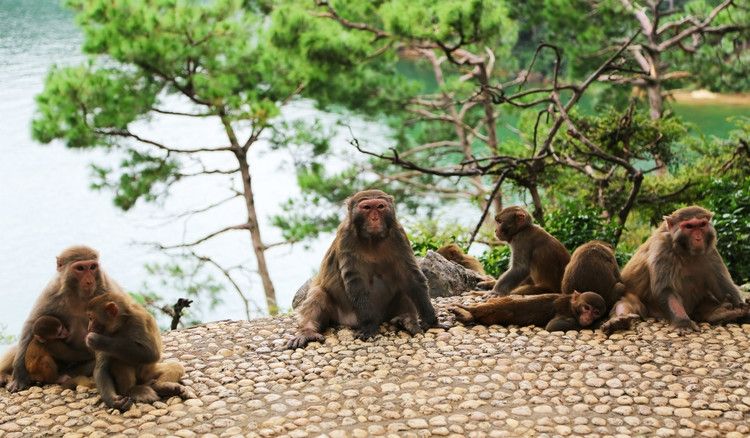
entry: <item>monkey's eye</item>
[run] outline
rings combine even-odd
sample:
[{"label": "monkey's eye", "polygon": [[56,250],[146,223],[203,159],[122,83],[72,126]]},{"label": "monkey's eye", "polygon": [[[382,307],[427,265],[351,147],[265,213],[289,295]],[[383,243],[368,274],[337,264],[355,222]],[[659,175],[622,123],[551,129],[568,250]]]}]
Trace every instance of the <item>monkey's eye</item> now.
[{"label": "monkey's eye", "polygon": [[591,307],[588,305],[583,305],[583,310],[587,312],[591,311]]},{"label": "monkey's eye", "polygon": [[361,207],[365,210],[370,210],[371,208],[371,206],[369,205],[365,205]]},{"label": "monkey's eye", "polygon": [[79,265],[80,266],[76,266],[76,270],[80,272],[84,271],[86,269],[83,266]]},{"label": "monkey's eye", "polygon": [[89,269],[93,271],[97,269],[98,267],[98,265],[96,264],[92,264]]},{"label": "monkey's eye", "polygon": [[699,228],[703,228],[707,226],[708,225],[708,221],[702,220],[704,221],[699,222],[699,224],[697,225]]},{"label": "monkey's eye", "polygon": [[379,210],[383,210],[385,208],[385,204],[378,204],[377,209]]}]

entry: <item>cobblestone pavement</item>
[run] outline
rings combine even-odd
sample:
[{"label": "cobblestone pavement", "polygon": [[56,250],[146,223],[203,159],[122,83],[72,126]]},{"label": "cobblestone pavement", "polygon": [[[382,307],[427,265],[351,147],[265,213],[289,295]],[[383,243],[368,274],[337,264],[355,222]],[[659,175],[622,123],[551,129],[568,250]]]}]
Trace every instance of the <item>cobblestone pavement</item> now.
[{"label": "cobblestone pavement", "polygon": [[[750,326],[702,327],[702,332],[678,337],[663,323],[639,323],[633,331],[606,338],[601,333],[589,331],[550,334],[538,328],[470,327],[458,326],[413,337],[389,331],[370,342],[354,341],[351,329],[328,331],[325,344],[311,344],[306,350],[286,351],[282,347],[293,331],[293,318],[289,316],[245,322],[218,322],[165,334],[165,358],[182,360],[188,371],[185,382],[195,390],[199,398],[184,401],[174,398],[151,405],[139,404],[124,415],[102,407],[95,389],[62,390],[59,386],[36,387],[14,395],[0,389],[0,436],[15,437],[34,435],[72,436],[292,436],[465,436],[718,436],[735,437],[750,436]],[[444,306],[462,298],[437,299],[441,319],[450,320]]]}]

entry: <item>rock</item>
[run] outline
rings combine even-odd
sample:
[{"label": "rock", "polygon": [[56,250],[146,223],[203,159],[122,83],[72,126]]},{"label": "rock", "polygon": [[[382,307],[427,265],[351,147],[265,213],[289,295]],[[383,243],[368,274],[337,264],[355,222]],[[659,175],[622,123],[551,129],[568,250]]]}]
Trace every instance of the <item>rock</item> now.
[{"label": "rock", "polygon": [[[458,264],[448,260],[436,252],[429,250],[424,258],[419,258],[418,261],[420,268],[427,278],[431,297],[447,297],[460,295],[468,291],[475,289],[476,284],[488,278],[474,271],[469,270]],[[305,298],[309,288],[311,279],[309,279],[302,285],[301,285],[295,294],[292,303],[292,307],[296,309]]]}]

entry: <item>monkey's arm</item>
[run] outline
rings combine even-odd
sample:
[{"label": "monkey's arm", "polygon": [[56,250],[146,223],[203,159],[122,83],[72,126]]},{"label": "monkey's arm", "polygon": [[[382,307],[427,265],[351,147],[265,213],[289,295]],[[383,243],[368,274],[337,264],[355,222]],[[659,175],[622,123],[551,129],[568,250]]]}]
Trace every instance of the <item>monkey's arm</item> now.
[{"label": "monkey's arm", "polygon": [[558,315],[550,321],[546,326],[545,330],[549,332],[558,331],[565,331],[578,329],[580,328],[575,318],[567,316]]},{"label": "monkey's arm", "polygon": [[117,337],[104,335],[96,333],[89,333],[86,338],[86,345],[97,352],[97,356],[102,352],[126,363],[133,364],[145,364],[157,362],[160,358],[161,353],[156,347],[156,343],[151,340],[145,333],[138,333],[134,330],[129,333],[123,334]]},{"label": "monkey's arm", "polygon": [[530,273],[530,254],[524,253],[519,253],[522,251],[512,252],[511,259],[510,268],[499,277],[491,293],[493,295],[498,295],[503,296],[507,295],[527,278]]},{"label": "monkey's arm", "polygon": [[673,280],[673,268],[677,262],[669,251],[660,250],[660,256],[648,261],[648,265],[651,291],[656,298],[661,311],[665,313],[673,326],[677,328],[698,331],[699,327],[688,316],[681,298],[674,289],[672,284]]},{"label": "monkey's arm", "polygon": [[87,349],[77,349],[73,348],[64,342],[62,341],[52,341],[45,344],[46,349],[53,357],[62,361],[72,363],[86,361],[92,359],[92,352]]},{"label": "monkey's arm", "polygon": [[361,339],[368,339],[375,335],[379,327],[379,321],[377,321],[370,305],[371,299],[369,291],[366,286],[365,283],[357,269],[357,260],[354,253],[347,251],[342,251],[339,257],[339,268],[344,286],[345,292],[349,299],[356,315],[359,329],[357,337]]},{"label": "monkey's arm", "polygon": [[728,270],[715,247],[709,256],[710,263],[714,267],[713,271],[717,281],[718,293],[718,297],[714,297],[721,303],[724,302],[728,302],[734,307],[739,306],[742,302],[739,288],[732,280]]},{"label": "monkey's arm", "polygon": [[129,409],[133,402],[127,397],[122,397],[117,395],[114,382],[110,372],[111,360],[105,353],[96,352],[96,363],[93,375],[97,389],[102,399],[107,406],[122,411]]},{"label": "monkey's arm", "polygon": [[411,279],[411,285],[407,289],[407,293],[417,309],[423,328],[434,327],[439,325],[435,311],[430,299],[428,282],[424,274],[417,264],[415,259],[409,264]]}]

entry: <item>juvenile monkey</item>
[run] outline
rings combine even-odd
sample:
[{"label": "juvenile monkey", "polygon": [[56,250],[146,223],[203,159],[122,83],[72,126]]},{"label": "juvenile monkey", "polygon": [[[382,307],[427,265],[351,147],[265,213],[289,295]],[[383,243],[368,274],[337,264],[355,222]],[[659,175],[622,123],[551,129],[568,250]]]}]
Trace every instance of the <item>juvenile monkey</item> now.
[{"label": "juvenile monkey", "polygon": [[462,249],[456,244],[452,243],[439,248],[436,252],[445,258],[462,266],[468,269],[483,275],[487,275],[481,263],[474,257],[464,253]]},{"label": "juvenile monkey", "polygon": [[609,244],[601,241],[591,241],[580,246],[574,251],[568,264],[565,269],[562,281],[561,290],[563,294],[571,293],[576,290],[594,292],[605,298],[607,313],[622,296],[625,290],[620,274],[619,267],[612,248]]},{"label": "juvenile monkey", "polygon": [[67,365],[92,359],[93,355],[84,342],[87,320],[85,310],[88,300],[106,290],[121,291],[120,287],[105,274],[100,267],[98,254],[94,249],[84,246],[75,246],[66,249],[57,258],[57,274],[41,294],[23,326],[17,347],[13,351],[12,375],[7,386],[10,392],[14,392],[29,388],[31,381],[26,365],[27,349],[33,338],[33,325],[40,316],[47,315],[56,317],[68,330],[70,334],[65,343],[75,355],[66,357],[61,365]]},{"label": "juvenile monkey", "polygon": [[530,325],[545,327],[549,331],[567,330],[588,327],[605,314],[605,302],[598,294],[591,292],[580,293],[575,292],[567,295],[557,294],[544,294],[524,296],[520,295],[512,295],[500,297],[492,297],[485,302],[471,305],[459,305],[448,309],[455,314],[457,320],[466,324],[470,323],[486,325],[512,325],[525,326]]},{"label": "juvenile monkey", "polygon": [[128,410],[134,402],[153,402],[165,397],[177,395],[183,398],[189,398],[193,396],[190,390],[178,383],[185,372],[183,366],[177,363],[159,363],[162,347],[161,337],[155,320],[144,308],[133,301],[128,295],[119,293],[107,293],[91,299],[86,308],[89,321],[86,343],[95,353],[94,381],[102,399],[107,406],[122,411]]},{"label": "juvenile monkey", "polygon": [[318,274],[312,279],[306,297],[295,308],[298,316],[299,328],[297,335],[287,343],[287,348],[302,348],[312,341],[324,341],[322,333],[328,326],[343,325],[355,328],[357,339],[368,339],[376,334],[381,323],[392,319],[411,334],[416,334],[429,327],[438,325],[436,314],[429,297],[427,281],[419,267],[406,235],[396,217],[393,197],[379,190],[367,190],[356,193],[347,202],[347,217],[339,226],[334,241],[324,257]]},{"label": "juvenile monkey", "polygon": [[504,209],[495,216],[497,238],[508,243],[511,249],[511,259],[509,269],[499,277],[491,293],[496,296],[503,296],[511,293],[520,294],[555,293],[560,291],[564,270],[570,259],[570,255],[563,245],[554,237],[537,225],[533,224],[532,217],[523,207],[513,206]]},{"label": "juvenile monkey", "polygon": [[602,326],[602,330],[606,333],[629,328],[631,321],[643,317],[652,317],[666,319],[680,332],[700,330],[696,322],[705,322],[716,324],[734,321],[748,317],[750,307],[742,303],[739,289],[734,283],[716,247],[716,232],[712,224],[713,213],[699,206],[691,206],[676,210],[670,215],[664,217],[664,221],[640,247],[622,270],[622,278],[628,294],[615,305],[613,317]]},{"label": "juvenile monkey", "polygon": [[68,338],[70,334],[58,318],[47,315],[42,315],[34,322],[33,329],[33,337],[27,349],[25,361],[26,368],[32,381],[43,383],[62,383],[68,380],[70,376],[58,374],[58,366],[53,356],[48,349],[48,346],[58,343],[62,344],[64,349],[69,349],[64,343]]}]

